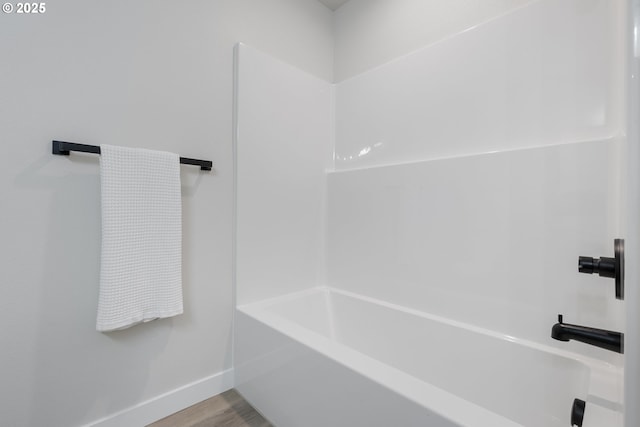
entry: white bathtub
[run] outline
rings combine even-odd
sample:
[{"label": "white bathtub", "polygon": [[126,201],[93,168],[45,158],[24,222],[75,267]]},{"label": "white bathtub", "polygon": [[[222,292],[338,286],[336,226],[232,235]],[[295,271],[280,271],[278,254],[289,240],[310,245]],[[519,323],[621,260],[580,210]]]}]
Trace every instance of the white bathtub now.
[{"label": "white bathtub", "polygon": [[402,427],[406,426],[565,427],[570,425],[570,412],[574,397],[587,401],[584,427],[622,426],[621,370],[603,362],[463,324],[357,295],[328,288],[316,289],[239,307],[236,314],[236,336],[235,357],[236,385],[241,394],[278,427]]}]

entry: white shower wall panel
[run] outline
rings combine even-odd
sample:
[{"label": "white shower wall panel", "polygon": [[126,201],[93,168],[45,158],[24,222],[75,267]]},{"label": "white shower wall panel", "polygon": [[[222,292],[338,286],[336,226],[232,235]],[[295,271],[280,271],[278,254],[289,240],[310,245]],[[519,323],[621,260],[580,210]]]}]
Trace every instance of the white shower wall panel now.
[{"label": "white shower wall panel", "polygon": [[330,160],[332,85],[327,82],[240,43],[236,48],[236,94],[237,122],[235,139],[236,183],[236,277],[237,301],[242,304],[299,290],[318,285],[323,252],[325,171]]},{"label": "white shower wall panel", "polygon": [[623,0],[538,0],[512,12],[459,33],[336,85],[336,127],[335,168],[339,170],[495,151],[605,138],[621,134],[623,79],[622,60]]},{"label": "white shower wall panel", "polygon": [[577,273],[577,255],[597,256],[613,253],[613,239],[619,235],[619,220],[616,208],[619,204],[618,141],[602,140],[365,169],[330,173],[328,179],[327,285],[526,339],[618,362],[619,355],[579,343],[561,343],[550,338],[550,330],[559,313],[563,313],[567,322],[620,330],[624,329],[622,302],[615,299],[613,281]]}]

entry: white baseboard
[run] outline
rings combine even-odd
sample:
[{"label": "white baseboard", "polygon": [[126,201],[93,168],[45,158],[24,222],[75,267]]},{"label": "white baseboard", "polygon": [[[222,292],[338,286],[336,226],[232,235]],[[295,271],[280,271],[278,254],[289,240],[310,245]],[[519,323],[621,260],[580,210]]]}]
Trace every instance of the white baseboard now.
[{"label": "white baseboard", "polygon": [[142,427],[208,398],[233,388],[234,377],[233,369],[229,369],[173,390],[88,424],[82,427]]}]

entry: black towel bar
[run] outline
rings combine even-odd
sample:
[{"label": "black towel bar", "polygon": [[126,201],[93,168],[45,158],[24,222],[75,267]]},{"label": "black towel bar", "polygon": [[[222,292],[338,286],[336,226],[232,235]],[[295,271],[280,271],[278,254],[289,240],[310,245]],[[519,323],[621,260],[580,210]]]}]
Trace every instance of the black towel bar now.
[{"label": "black towel bar", "polygon": [[[71,151],[100,154],[100,146],[81,144],[54,140],[52,143],[52,154],[59,155],[69,155]],[[199,166],[201,170],[210,171],[212,168],[212,161],[203,160],[181,157],[180,158],[180,163],[185,164]]]}]

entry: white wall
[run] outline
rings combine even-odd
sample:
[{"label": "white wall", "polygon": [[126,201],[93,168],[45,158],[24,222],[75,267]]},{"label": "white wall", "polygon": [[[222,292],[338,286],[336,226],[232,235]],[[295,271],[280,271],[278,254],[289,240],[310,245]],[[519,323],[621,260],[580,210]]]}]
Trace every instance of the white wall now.
[{"label": "white wall", "polygon": [[238,304],[245,304],[321,285],[323,258],[325,172],[331,160],[332,84],[245,45],[240,45],[238,51],[236,165],[236,287]]},{"label": "white wall", "polygon": [[[15,426],[79,426],[100,419],[193,382],[208,385],[195,395],[229,386],[228,375],[217,375],[231,368],[232,259],[232,124],[233,46],[240,39],[279,56],[301,68],[329,80],[332,74],[331,12],[314,0],[231,0],[178,2],[158,1],[129,1],[92,2],[68,0],[47,3],[47,13],[37,16],[0,14],[0,136],[5,151],[0,158],[0,278],[0,331],[2,378],[0,389],[0,424]],[[52,138],[92,144],[107,143],[174,151],[181,155],[214,160],[214,173],[201,173],[195,168],[183,166],[183,242],[185,315],[154,322],[106,335],[95,331],[100,245],[100,224],[98,158],[77,153],[68,158],[50,155]],[[140,425],[152,420],[144,417],[127,421],[126,412],[109,425]],[[171,394],[151,414],[172,412]]]},{"label": "white wall", "polygon": [[578,255],[612,256],[614,238],[619,237],[620,227],[615,206],[619,206],[619,142],[606,140],[445,159],[331,173],[328,179],[327,285],[529,340],[602,358],[613,363],[622,363],[618,354],[577,343],[562,343],[549,338],[558,313],[564,314],[567,322],[624,331],[624,303],[615,299],[613,280],[579,274],[576,267]]},{"label": "white wall", "polygon": [[558,313],[564,313],[568,322],[624,331],[624,303],[614,298],[613,282],[578,274],[576,264],[578,255],[612,256],[614,239],[624,231],[622,220],[621,151],[625,144],[624,113],[623,2],[604,0],[540,0],[336,84],[335,170],[328,178],[327,284],[550,345],[571,349],[618,363],[623,359],[610,352],[574,343],[566,344],[551,340],[549,333]]},{"label": "white wall", "polygon": [[532,0],[455,0],[437,1],[415,0],[351,0],[334,12],[335,43],[334,81],[339,82],[400,56],[440,40],[448,36],[515,9]]},{"label": "white wall", "polygon": [[605,2],[600,0],[560,1],[539,0],[501,17],[423,48],[336,85],[336,170],[429,159],[612,137],[623,134],[622,63],[620,52],[622,24],[618,1]]}]

